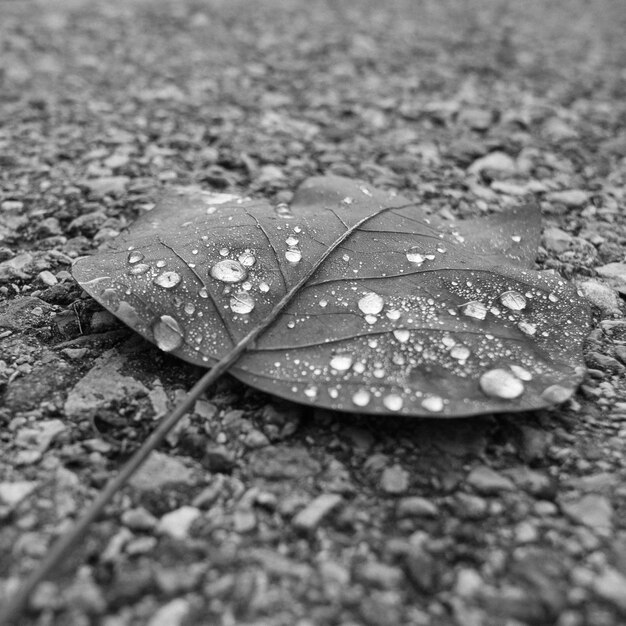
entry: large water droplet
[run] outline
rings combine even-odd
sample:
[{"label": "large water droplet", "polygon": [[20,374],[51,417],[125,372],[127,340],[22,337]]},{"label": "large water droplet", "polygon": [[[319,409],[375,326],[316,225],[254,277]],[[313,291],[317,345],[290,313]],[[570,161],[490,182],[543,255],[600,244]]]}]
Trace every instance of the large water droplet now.
[{"label": "large water droplet", "polygon": [[184,305],[184,310],[188,315],[192,315],[195,311],[195,305],[191,302],[189,302]]},{"label": "large water droplet", "polygon": [[176,319],[168,315],[163,315],[155,322],[152,328],[154,339],[158,347],[163,351],[170,352],[180,347],[183,343],[183,333],[181,328]]},{"label": "large water droplet", "polygon": [[383,404],[388,410],[396,412],[402,409],[403,403],[403,399],[400,395],[391,393],[383,398]]},{"label": "large water droplet", "polygon": [[355,392],[352,397],[352,401],[356,406],[360,407],[364,407],[368,405],[371,399],[371,393],[364,389],[362,389]]},{"label": "large water droplet", "polygon": [[422,400],[421,405],[423,408],[430,412],[436,413],[442,411],[444,407],[443,399],[439,396],[434,395],[426,397]]},{"label": "large water droplet", "polygon": [[154,278],[153,283],[163,288],[169,289],[175,287],[181,280],[180,275],[176,272],[172,271],[168,271],[161,274]]},{"label": "large water droplet", "polygon": [[532,380],[532,374],[522,367],[514,364],[509,366],[514,375],[518,378],[523,381],[528,381]]},{"label": "large water droplet", "polygon": [[393,331],[393,334],[397,341],[401,343],[405,343],[409,340],[410,336],[410,331],[406,329],[397,329]]},{"label": "large water droplet", "polygon": [[247,271],[239,261],[227,259],[227,260],[220,261],[213,265],[210,270],[210,276],[217,280],[227,283],[237,283],[246,279],[247,275]]},{"label": "large water droplet", "polygon": [[471,353],[468,347],[461,344],[457,344],[450,350],[450,354],[452,358],[461,361],[465,361],[469,357]]},{"label": "large water droplet", "polygon": [[140,275],[144,274],[150,270],[150,265],[143,263],[139,263],[134,265],[128,270],[128,274],[136,276],[136,275]]},{"label": "large water droplet", "polygon": [[373,292],[369,292],[359,300],[358,305],[359,308],[364,314],[375,315],[381,312],[384,307],[384,299],[379,295]]},{"label": "large water droplet", "polygon": [[134,264],[138,263],[144,259],[144,254],[137,250],[134,250],[129,253],[128,258],[128,263],[133,264]]},{"label": "large water droplet", "polygon": [[229,304],[232,311],[237,314],[248,314],[255,308],[255,299],[247,292],[243,291],[239,291],[231,296]]},{"label": "large water droplet", "polygon": [[555,294],[551,292],[548,297],[549,301],[555,303],[559,301],[559,297]]},{"label": "large water droplet", "polygon": [[307,398],[311,400],[315,400],[317,398],[318,394],[318,387],[311,385],[304,389],[304,394]]},{"label": "large water droplet", "polygon": [[288,262],[294,264],[299,263],[302,257],[302,254],[300,250],[295,248],[289,248],[285,253],[285,257]]},{"label": "large water droplet", "polygon": [[500,296],[500,300],[503,306],[511,310],[517,311],[522,310],[526,307],[527,302],[524,295],[516,291],[511,290],[503,293]]},{"label": "large water droplet", "polygon": [[100,299],[104,305],[111,309],[115,310],[118,308],[120,301],[120,297],[116,289],[108,288],[103,290],[100,294]]},{"label": "large water droplet", "polygon": [[524,383],[510,371],[506,369],[497,368],[486,372],[480,377],[479,383],[482,390],[488,396],[504,399],[513,399],[519,397],[524,391]]},{"label": "large water droplet", "polygon": [[289,236],[288,236],[285,242],[289,247],[294,247],[298,245],[299,241],[299,239],[292,235],[291,235]]},{"label": "large water droplet", "polygon": [[421,265],[425,260],[424,256],[420,252],[420,247],[411,247],[406,253],[406,257],[409,262],[419,265]]},{"label": "large water droplet", "polygon": [[352,365],[353,359],[352,355],[345,353],[338,353],[332,357],[329,364],[331,368],[340,371],[345,371],[349,369]]},{"label": "large water droplet", "polygon": [[203,298],[204,299],[208,298],[209,296],[207,289],[204,287],[203,287],[199,289],[198,293],[199,297]]},{"label": "large water droplet", "polygon": [[537,330],[535,326],[532,324],[528,322],[524,321],[520,321],[518,324],[518,328],[524,333],[527,335],[531,336],[535,334]]},{"label": "large water droplet", "polygon": [[259,290],[264,293],[265,293],[269,292],[270,288],[269,284],[265,282],[261,282],[259,285]]},{"label": "large water droplet", "polygon": [[253,266],[256,262],[256,256],[251,252],[246,250],[241,254],[239,255],[238,260],[243,266],[248,268]]},{"label": "large water droplet", "polygon": [[475,319],[484,320],[486,317],[488,310],[487,306],[481,302],[477,301],[473,301],[464,304],[460,306],[461,311],[465,316],[471,317]]}]

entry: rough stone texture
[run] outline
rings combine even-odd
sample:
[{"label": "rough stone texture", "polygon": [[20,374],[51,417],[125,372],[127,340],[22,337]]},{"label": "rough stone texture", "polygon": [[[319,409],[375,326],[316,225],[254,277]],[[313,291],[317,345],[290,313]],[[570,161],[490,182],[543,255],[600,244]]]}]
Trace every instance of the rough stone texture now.
[{"label": "rough stone texture", "polygon": [[538,201],[544,218],[544,244],[538,253],[538,269],[555,271],[574,281],[597,307],[597,324],[585,347],[590,373],[572,402],[547,413],[448,421],[384,419],[310,411],[255,392],[226,377],[210,389],[91,528],[66,564],[38,589],[19,625],[205,625],[321,626],[369,624],[620,626],[626,618],[623,589],[626,575],[626,372],[626,258],[626,49],[624,4],[607,0],[395,2],[306,0],[224,1],[219,0],[0,1],[0,478],[0,607],[43,558],[53,538],[70,525],[201,373],[138,340],[83,295],[68,272],[73,258],[96,251],[152,206],[164,189],[180,184],[289,202],[298,182],[317,173],[351,176],[401,193],[451,221]]}]

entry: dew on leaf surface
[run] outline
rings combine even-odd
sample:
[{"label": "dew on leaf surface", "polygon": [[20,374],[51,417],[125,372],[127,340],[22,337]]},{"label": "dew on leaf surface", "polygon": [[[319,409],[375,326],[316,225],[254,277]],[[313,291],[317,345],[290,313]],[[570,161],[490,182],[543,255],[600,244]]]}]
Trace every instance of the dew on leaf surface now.
[{"label": "dew on leaf surface", "polygon": [[152,328],[154,339],[158,347],[165,352],[170,352],[176,349],[182,345],[184,340],[182,330],[176,319],[168,315],[163,315],[155,322]]},{"label": "dew on leaf surface", "polygon": [[524,384],[512,371],[501,368],[497,368],[483,373],[480,378],[479,383],[482,390],[488,396],[504,399],[514,399],[520,396],[524,391]]},{"label": "dew on leaf surface", "polygon": [[313,385],[306,387],[304,390],[304,394],[308,399],[313,400],[317,398],[318,394],[318,387]]},{"label": "dew on leaf surface", "polygon": [[518,378],[523,381],[528,381],[532,380],[532,374],[522,367],[514,364],[509,366],[514,375]]},{"label": "dew on leaf surface", "polygon": [[392,309],[388,311],[387,311],[386,315],[388,319],[394,321],[398,320],[401,316],[401,312],[396,309]]},{"label": "dew on leaf surface", "polygon": [[461,311],[463,315],[476,319],[481,320],[485,320],[488,310],[487,306],[483,303],[478,301],[471,301],[460,306]]},{"label": "dew on leaf surface", "polygon": [[241,264],[243,266],[247,268],[252,267],[256,262],[256,257],[252,252],[248,251],[244,251],[243,253],[239,255],[238,260]]},{"label": "dew on leaf surface", "polygon": [[129,264],[134,264],[138,263],[144,259],[144,254],[137,250],[132,250],[129,254],[127,259]]},{"label": "dew on leaf surface", "polygon": [[219,250],[219,254],[224,257],[228,256],[230,252],[229,249],[224,247]]},{"label": "dew on leaf surface", "polygon": [[402,409],[403,405],[403,398],[399,395],[394,393],[386,395],[383,399],[383,404],[388,410],[396,412]]},{"label": "dew on leaf surface", "polygon": [[406,253],[406,257],[408,261],[414,264],[421,265],[425,261],[425,257],[420,253],[420,248],[416,247],[411,247]]},{"label": "dew on leaf surface", "polygon": [[468,359],[471,354],[470,350],[468,347],[461,344],[456,344],[450,351],[450,356],[455,359],[460,361],[464,361]]},{"label": "dew on leaf surface", "polygon": [[144,274],[150,270],[150,265],[143,263],[139,263],[134,265],[128,270],[128,274],[135,276]]},{"label": "dew on leaf surface", "polygon": [[397,329],[393,331],[393,334],[397,341],[401,343],[405,343],[409,340],[410,336],[410,331],[407,329]]},{"label": "dew on leaf surface", "polygon": [[572,394],[572,390],[557,384],[550,386],[544,390],[541,394],[542,398],[550,402],[559,403],[559,404],[564,402],[570,398]]},{"label": "dew on leaf surface", "polygon": [[269,292],[270,288],[269,284],[265,282],[261,282],[259,285],[259,290],[264,293],[265,293]]},{"label": "dew on leaf surface", "polygon": [[384,307],[384,299],[378,294],[374,292],[369,292],[358,301],[358,307],[362,313],[370,315],[376,315],[382,311]]},{"label": "dew on leaf surface", "polygon": [[511,235],[511,240],[516,243],[518,243],[521,241],[522,237],[518,235]]},{"label": "dew on leaf surface", "polygon": [[366,407],[370,403],[371,397],[371,393],[364,389],[362,389],[357,391],[353,394],[352,399],[353,404],[359,407]]},{"label": "dew on leaf surface", "polygon": [[440,396],[432,395],[422,399],[421,406],[428,411],[434,413],[441,412],[444,407],[443,399]]},{"label": "dew on leaf surface", "polygon": [[535,334],[537,330],[535,326],[532,324],[528,322],[524,321],[520,321],[518,324],[518,328],[525,334],[531,336]]},{"label": "dew on leaf surface", "polygon": [[302,254],[300,250],[296,248],[289,248],[285,253],[285,258],[289,263],[296,264],[300,262],[302,258]]},{"label": "dew on leaf surface", "polygon": [[181,276],[177,272],[169,271],[159,275],[153,279],[153,283],[163,288],[168,289],[175,287],[181,280]]},{"label": "dew on leaf surface", "polygon": [[100,297],[103,303],[107,306],[114,309],[118,307],[120,302],[120,297],[116,289],[110,288],[106,288],[100,293]]},{"label": "dew on leaf surface", "polygon": [[157,268],[161,268],[165,267],[166,263],[166,261],[162,259],[161,259],[156,262],[156,266]]},{"label": "dew on leaf surface", "polygon": [[242,264],[238,261],[228,259],[218,262],[212,266],[209,273],[211,277],[222,282],[229,283],[237,283],[246,279],[248,273]]},{"label": "dew on leaf surface", "polygon": [[516,291],[512,290],[502,293],[499,297],[500,301],[504,307],[514,311],[519,311],[524,309],[527,305],[527,301],[524,295]]},{"label": "dew on leaf surface", "polygon": [[353,361],[353,357],[348,353],[339,353],[334,355],[331,359],[329,364],[331,368],[340,371],[345,371],[349,369],[352,365]]},{"label": "dew on leaf surface", "polygon": [[555,303],[559,301],[559,297],[555,294],[551,292],[548,297],[549,301]]},{"label": "dew on leaf surface", "polygon": [[207,289],[204,287],[203,287],[199,289],[198,293],[199,297],[204,299],[208,298],[209,295]]},{"label": "dew on leaf surface", "polygon": [[195,311],[195,305],[191,302],[189,302],[184,305],[184,310],[188,315],[192,315]]},{"label": "dew on leaf surface", "polygon": [[229,306],[234,313],[244,315],[250,313],[255,307],[255,300],[247,291],[239,291],[231,296]]},{"label": "dew on leaf surface", "polygon": [[299,241],[299,239],[292,235],[289,235],[285,241],[285,243],[290,247],[294,247],[298,245]]},{"label": "dew on leaf surface", "polygon": [[327,307],[328,303],[328,301],[324,299],[323,299],[318,302],[320,303],[318,303],[321,308],[323,308]]}]

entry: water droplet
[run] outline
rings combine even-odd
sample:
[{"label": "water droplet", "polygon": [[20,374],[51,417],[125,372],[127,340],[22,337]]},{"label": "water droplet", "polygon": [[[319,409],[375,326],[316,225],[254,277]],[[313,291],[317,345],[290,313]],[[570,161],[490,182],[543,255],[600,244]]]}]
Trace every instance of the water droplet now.
[{"label": "water droplet", "polygon": [[208,298],[209,295],[207,289],[204,287],[203,287],[198,291],[198,295],[202,298],[204,299]]},{"label": "water droplet", "polygon": [[551,302],[555,303],[559,301],[559,297],[555,294],[554,293],[550,293],[548,297],[548,298]]},{"label": "water droplet", "polygon": [[516,243],[518,243],[521,241],[522,237],[518,235],[512,235],[511,238],[512,241]]},{"label": "water droplet", "polygon": [[317,398],[318,394],[318,388],[315,386],[311,385],[304,389],[304,395],[311,400],[315,400]]},{"label": "water droplet", "polygon": [[221,248],[219,252],[220,256],[226,257],[229,253],[229,249],[227,248]]},{"label": "water droplet", "polygon": [[302,232],[302,228],[299,226],[295,226],[293,230],[297,233],[301,233]]},{"label": "water droplet", "polygon": [[176,319],[168,315],[162,315],[155,323],[152,328],[155,342],[160,349],[166,352],[170,352],[180,347],[183,343],[183,333],[181,328]]},{"label": "water droplet", "polygon": [[527,335],[531,336],[535,334],[537,330],[535,326],[532,324],[525,321],[520,321],[517,326],[521,331]]},{"label": "water droplet", "polygon": [[469,357],[471,353],[468,347],[461,344],[457,344],[450,350],[450,354],[452,358],[461,361],[465,361]]},{"label": "water droplet", "polygon": [[364,363],[362,362],[358,362],[354,364],[353,369],[356,373],[360,374],[364,373],[366,368]]},{"label": "water droplet", "polygon": [[406,253],[406,257],[409,262],[419,265],[421,265],[425,260],[424,256],[420,252],[420,247],[411,247]]},{"label": "water droplet", "polygon": [[409,340],[410,336],[410,331],[406,329],[397,329],[393,331],[393,334],[397,341],[401,343],[405,343]]},{"label": "water droplet", "polygon": [[189,302],[184,305],[184,310],[188,315],[192,315],[195,311],[195,306],[193,303]]},{"label": "water droplet", "polygon": [[134,250],[129,253],[128,258],[128,263],[132,264],[136,264],[144,259],[144,254],[137,250]]},{"label": "water droplet", "polygon": [[572,395],[573,391],[560,385],[556,384],[550,386],[543,391],[541,397],[545,400],[549,402],[562,403],[568,400]]},{"label": "water droplet", "polygon": [[264,293],[265,293],[269,292],[270,288],[269,284],[268,284],[265,282],[261,282],[259,285],[259,290]]},{"label": "water droplet", "polygon": [[473,301],[464,304],[460,306],[461,312],[466,316],[481,320],[485,320],[488,310],[487,306],[481,302],[477,301]]},{"label": "water droplet", "polygon": [[342,201],[342,204],[347,205],[351,205],[354,201],[352,197],[346,196],[348,197],[344,197]]},{"label": "water droplet", "polygon": [[350,256],[348,254],[344,254],[343,253],[342,258],[345,262],[348,262],[350,260]]},{"label": "water droplet", "polygon": [[348,353],[338,353],[332,357],[329,364],[331,368],[340,371],[345,371],[349,369],[352,365],[353,361],[353,357]]},{"label": "water droplet", "polygon": [[352,397],[352,401],[356,406],[360,407],[364,407],[368,405],[371,399],[371,393],[364,389],[362,389],[355,392]]},{"label": "water droplet", "polygon": [[136,275],[140,275],[144,274],[150,270],[150,266],[147,264],[143,263],[139,263],[139,264],[134,265],[129,269],[128,274],[136,276]]},{"label": "water droplet", "polygon": [[386,315],[388,319],[394,321],[398,320],[401,316],[401,312],[395,309],[390,309],[392,310],[387,311]]},{"label": "water droplet", "polygon": [[247,275],[247,271],[239,261],[231,260],[224,260],[218,262],[212,266],[209,273],[211,277],[222,282],[229,283],[237,283],[246,279]]},{"label": "water droplet", "polygon": [[502,305],[511,310],[517,311],[522,310],[526,307],[527,302],[524,295],[516,291],[511,290],[503,293],[499,296]]},{"label": "water droplet", "polygon": [[365,314],[375,315],[381,312],[384,307],[384,299],[379,295],[373,292],[369,292],[360,299],[358,303],[358,308]]},{"label": "water droplet", "polygon": [[337,399],[339,395],[339,390],[336,388],[329,388],[328,391],[328,395],[333,399]]},{"label": "water droplet", "polygon": [[364,186],[360,186],[359,188],[361,192],[365,195],[369,197],[372,197],[372,193],[368,188]]},{"label": "water droplet", "polygon": [[295,217],[289,207],[286,203],[279,203],[275,208],[275,212],[277,216],[283,219],[292,219]]},{"label": "water droplet", "polygon": [[442,253],[442,254],[447,252],[447,249],[443,246],[438,246],[437,248],[437,252]]},{"label": "water droplet", "polygon": [[321,308],[326,308],[328,304],[328,301],[324,299],[323,299],[318,302],[320,303],[318,303]]},{"label": "water droplet", "polygon": [[302,254],[300,250],[295,248],[289,248],[285,253],[285,257],[288,262],[295,264],[299,263],[302,257]]},{"label": "water droplet", "polygon": [[522,367],[518,365],[510,365],[509,367],[516,377],[523,381],[528,381],[532,380],[532,374]]},{"label": "water droplet", "polygon": [[168,271],[154,278],[153,283],[163,288],[169,289],[175,287],[181,280],[180,275],[176,272],[172,271]]},{"label": "water droplet", "polygon": [[120,298],[116,289],[108,288],[101,291],[100,298],[104,305],[112,309],[117,309],[120,302]]},{"label": "water droplet", "polygon": [[370,325],[375,325],[378,320],[377,316],[373,315],[366,315],[364,318],[367,324],[368,323]]},{"label": "water droplet", "polygon": [[444,335],[442,338],[442,342],[444,346],[449,348],[453,347],[456,343],[457,342],[453,338],[448,335]]},{"label": "water droplet", "polygon": [[239,255],[238,260],[241,264],[243,266],[248,268],[253,266],[256,262],[256,256],[251,252],[246,250],[241,254]]},{"label": "water droplet", "polygon": [[157,268],[161,268],[165,267],[166,263],[166,261],[162,259],[161,259],[156,262],[156,266]]},{"label": "water droplet", "polygon": [[439,396],[434,395],[426,397],[422,400],[421,405],[423,408],[430,412],[436,413],[442,411],[444,407],[443,399]]},{"label": "water droplet", "polygon": [[389,394],[383,398],[383,404],[388,410],[396,412],[402,409],[403,403],[403,399],[400,395],[396,394]]},{"label": "water droplet", "polygon": [[488,371],[481,375],[479,382],[481,388],[484,393],[489,396],[504,399],[513,399],[519,397],[524,391],[524,383],[510,371],[506,369],[499,368]]},{"label": "water droplet", "polygon": [[247,292],[243,291],[239,291],[230,297],[229,306],[234,313],[243,315],[251,312],[255,306],[255,299]]},{"label": "water droplet", "polygon": [[383,379],[386,375],[386,370],[381,367],[379,367],[373,370],[373,376],[378,379]]},{"label": "water droplet", "polygon": [[292,235],[289,235],[285,241],[285,243],[290,247],[294,247],[298,245],[299,241],[299,239]]}]

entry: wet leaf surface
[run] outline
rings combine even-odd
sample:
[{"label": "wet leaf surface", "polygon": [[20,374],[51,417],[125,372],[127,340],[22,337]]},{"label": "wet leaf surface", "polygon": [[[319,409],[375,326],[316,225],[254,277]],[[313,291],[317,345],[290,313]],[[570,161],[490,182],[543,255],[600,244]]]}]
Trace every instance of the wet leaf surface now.
[{"label": "wet leaf surface", "polygon": [[589,309],[573,288],[554,273],[532,270],[541,230],[539,209],[532,204],[474,220],[447,223],[403,198],[348,179],[329,177],[305,180],[290,205],[271,206],[262,201],[184,188],[168,195],[112,243],[112,250],[77,260],[72,270],[80,285],[101,304],[158,347],[192,363],[209,367],[243,342],[249,344],[230,372],[256,388],[303,403],[354,412],[452,417],[535,409],[562,402],[571,396],[584,373],[581,345],[589,326]]}]

